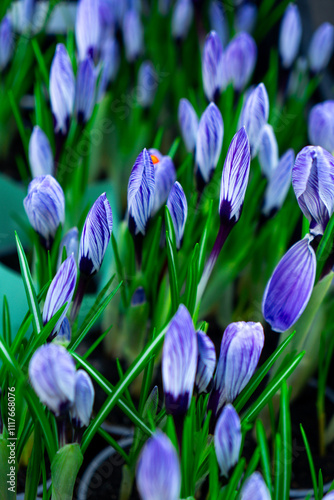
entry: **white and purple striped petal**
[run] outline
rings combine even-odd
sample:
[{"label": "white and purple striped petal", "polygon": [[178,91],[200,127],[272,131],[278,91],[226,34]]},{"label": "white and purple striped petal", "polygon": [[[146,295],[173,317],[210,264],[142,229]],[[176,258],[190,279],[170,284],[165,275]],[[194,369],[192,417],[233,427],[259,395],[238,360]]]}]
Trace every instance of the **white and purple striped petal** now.
[{"label": "white and purple striped petal", "polygon": [[210,103],[202,115],[199,124],[196,143],[196,164],[197,174],[199,174],[205,184],[210,181],[218,162],[221,152],[223,139],[224,127],[222,116],[218,108],[214,103]]},{"label": "white and purple striped petal", "polygon": [[231,41],[226,48],[224,55],[223,65],[225,74],[226,83],[230,81],[237,92],[241,92],[249,81],[255,67],[257,55],[257,48],[254,39],[247,33],[238,33]]},{"label": "white and purple striped petal", "polygon": [[223,78],[223,48],[221,40],[217,33],[212,30],[207,36],[205,42],[202,57],[202,75],[204,91],[208,100],[211,101],[215,101],[219,96],[224,83]]},{"label": "white and purple striped petal", "polygon": [[74,260],[77,261],[79,246],[79,232],[77,227],[73,227],[63,237],[59,247],[58,263],[57,266],[59,268],[62,262],[63,249],[66,248],[66,257],[70,256],[73,252]]},{"label": "white and purple striped petal", "polygon": [[308,133],[311,144],[315,146],[320,146],[333,154],[334,150],[334,100],[329,100],[315,105],[310,111],[308,123]]},{"label": "white and purple striped petal", "polygon": [[[152,210],[152,216],[156,214],[161,207],[165,204],[175,181],[176,181],[176,173],[173,161],[169,156],[163,156],[158,161],[154,163],[155,177],[155,185],[154,202]],[[154,150],[150,148],[149,152],[158,158]]]},{"label": "white and purple striped petal", "polygon": [[36,177],[44,175],[54,175],[54,160],[53,155],[50,144],[48,138],[44,132],[39,126],[35,126],[31,135],[29,143],[29,160],[32,176]]},{"label": "white and purple striped petal", "polygon": [[210,390],[210,388],[213,378],[214,371],[216,366],[216,354],[215,347],[211,339],[205,332],[199,330],[197,331],[198,349],[198,362],[196,375],[196,379],[195,383],[198,393],[202,393]]},{"label": "white and purple striped petal", "polygon": [[167,206],[171,216],[175,233],[176,243],[176,248],[180,249],[182,242],[188,211],[187,199],[180,183],[176,181],[170,191],[167,202]]},{"label": "white and purple striped petal", "polygon": [[217,421],[214,433],[214,445],[218,463],[223,476],[227,477],[231,468],[235,466],[238,461],[239,457],[242,439],[241,426],[240,418],[232,405],[228,404],[223,410]]},{"label": "white and purple striped petal", "polygon": [[187,36],[193,19],[194,11],[192,0],[177,0],[174,7],[172,15],[172,33],[173,37],[177,40],[184,40]]},{"label": "white and purple striped petal", "polygon": [[51,64],[50,77],[50,93],[51,107],[55,122],[55,131],[65,134],[67,133],[69,124],[69,119],[73,111],[75,96],[75,80],[73,72],[72,64],[65,47],[63,44],[57,44],[55,55]]},{"label": "white and purple striped petal", "polygon": [[309,62],[310,68],[314,73],[318,73],[326,68],[333,53],[334,43],[334,27],[330,22],[322,23],[314,33],[311,40],[308,55]]},{"label": "white and purple striped petal", "polygon": [[249,95],[244,105],[239,122],[239,127],[244,126],[246,130],[250,144],[252,159],[256,156],[260,144],[261,136],[264,127],[268,120],[269,110],[269,101],[266,89],[263,83],[260,83]]},{"label": "white and purple striped petal", "polygon": [[211,30],[215,31],[219,36],[224,48],[229,40],[229,29],[227,20],[222,1],[216,0],[211,0],[209,7],[209,18]]},{"label": "white and purple striped petal", "polygon": [[198,128],[198,118],[196,113],[193,107],[190,102],[186,98],[182,98],[179,103],[178,114],[178,119],[181,132],[185,145],[188,152],[194,152],[196,144],[196,140]]},{"label": "white and purple striped petal", "polygon": [[281,57],[283,68],[290,68],[298,55],[302,34],[302,25],[299,10],[296,4],[290,3],[286,9],[283,18],[281,22],[279,40],[279,52]]},{"label": "white and purple striped petal", "polygon": [[76,83],[75,112],[78,123],[87,123],[91,116],[95,105],[96,88],[97,74],[92,59],[88,57],[79,64]]},{"label": "white and purple striped petal", "polygon": [[91,379],[87,373],[84,370],[80,369],[75,373],[75,395],[73,404],[70,411],[72,420],[74,421],[74,426],[79,427],[88,426],[90,421],[91,416],[94,402],[95,394],[94,388]]},{"label": "white and purple striped petal", "polygon": [[240,499],[243,500],[271,500],[271,496],[268,488],[261,474],[256,471],[246,480],[241,490],[241,494]]},{"label": "white and purple striped petal", "polygon": [[0,24],[0,72],[6,67],[12,56],[14,48],[14,39],[13,35],[12,26],[9,16],[5,16],[2,20]]},{"label": "white and purple striped petal", "polygon": [[126,57],[127,61],[131,63],[135,61],[143,51],[144,45],[143,32],[143,28],[139,14],[136,9],[128,9],[124,15],[123,24],[123,37],[125,48]]},{"label": "white and purple striped petal", "polygon": [[101,23],[99,6],[100,2],[97,0],[80,0],[78,4],[75,29],[76,40],[80,62],[90,56],[93,60],[98,55],[100,47],[101,37]]},{"label": "white and purple striped petal", "polygon": [[278,146],[275,134],[272,125],[266,124],[263,128],[260,141],[258,154],[258,158],[261,168],[262,174],[269,180],[271,177],[278,164],[279,158]]},{"label": "white and purple striped petal", "polygon": [[280,209],[283,204],[289,190],[291,183],[291,176],[295,158],[293,149],[289,149],[280,159],[277,168],[273,171],[265,192],[264,199],[263,213],[268,216],[275,211]]}]

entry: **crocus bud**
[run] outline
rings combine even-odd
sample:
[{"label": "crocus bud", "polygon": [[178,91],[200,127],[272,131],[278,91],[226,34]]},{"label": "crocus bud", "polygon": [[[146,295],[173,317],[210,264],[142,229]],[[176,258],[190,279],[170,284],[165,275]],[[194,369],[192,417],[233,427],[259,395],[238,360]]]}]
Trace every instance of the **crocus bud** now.
[{"label": "crocus bud", "polygon": [[114,81],[115,78],[119,69],[120,61],[120,53],[119,46],[117,40],[113,37],[107,36],[102,45],[101,51],[102,73],[101,73],[98,91],[98,101],[102,98],[110,82]]},{"label": "crocus bud", "polygon": [[243,500],[271,500],[271,496],[267,486],[263,479],[261,474],[256,471],[248,478],[246,480],[241,490],[241,494],[240,499]]},{"label": "crocus bud", "polygon": [[216,354],[215,347],[212,341],[209,336],[205,334],[206,333],[198,329],[197,333],[198,347],[198,362],[195,382],[198,393],[202,393],[210,390],[214,372],[216,364]]},{"label": "crocus bud", "polygon": [[130,175],[128,186],[128,202],[129,226],[130,232],[134,235],[140,234],[145,235],[148,222],[151,215],[154,203],[155,185],[155,175],[154,166],[151,157],[146,148],[138,155],[138,156]]},{"label": "crocus bud", "polygon": [[103,260],[111,235],[113,222],[112,212],[108,199],[107,201],[106,193],[102,193],[95,202],[87,215],[80,240],[79,257],[79,266],[80,272],[86,276],[90,276],[98,272],[102,264]]},{"label": "crocus bud", "polygon": [[324,149],[319,146],[307,146],[301,150],[296,159],[292,172],[292,183],[298,203],[305,216],[310,222],[310,232],[315,235],[323,234],[334,209],[334,157]]},{"label": "crocus bud", "polygon": [[143,51],[143,29],[141,21],[138,12],[134,9],[128,9],[124,16],[123,25],[123,38],[124,40],[126,57],[127,61],[131,63],[135,61]]},{"label": "crocus bud", "polygon": [[245,32],[252,33],[254,29],[256,22],[257,18],[258,10],[256,5],[252,3],[246,2],[239,7],[236,12],[235,21],[235,26],[236,32]]},{"label": "crocus bud", "polygon": [[215,31],[219,36],[224,48],[227,43],[229,38],[229,28],[224,9],[222,2],[215,0],[211,0],[209,7],[209,18],[211,30]]},{"label": "crocus bud", "polygon": [[184,192],[180,183],[176,181],[173,186],[169,194],[167,202],[167,206],[171,216],[173,224],[175,234],[176,244],[176,248],[180,249],[182,242],[184,231],[188,210],[187,200]]},{"label": "crocus bud", "polygon": [[75,364],[73,359],[64,347],[53,343],[49,343],[38,348],[33,355],[29,364],[29,376],[32,386],[37,394],[42,403],[46,405],[56,415],[66,412],[73,402],[75,393]]},{"label": "crocus bud", "polygon": [[182,303],[168,326],[164,342],[162,358],[162,375],[165,398],[165,404],[167,413],[174,415],[184,415],[189,408],[193,392],[197,366],[198,351],[197,338],[192,319],[186,307]]},{"label": "crocus bud", "polygon": [[71,417],[74,422],[76,427],[88,426],[91,417],[93,406],[95,394],[94,388],[90,376],[83,370],[81,369],[76,372],[75,377],[75,395],[73,405],[71,408]]},{"label": "crocus bud", "polygon": [[258,158],[261,168],[262,174],[268,179],[270,179],[272,174],[276,168],[278,164],[279,158],[278,150],[278,146],[275,134],[272,126],[266,123],[263,128],[260,141],[258,154]]},{"label": "crocus bud", "polygon": [[241,322],[231,323],[226,329],[222,339],[221,346],[214,383],[214,388],[211,394],[208,408],[212,410],[214,416],[219,414],[221,408],[227,403],[232,403],[238,395],[247,384],[251,378],[257,366],[264,344],[264,333],[262,325],[259,323],[239,321]]},{"label": "crocus bud", "polygon": [[157,429],[151,438],[149,438],[143,448],[139,457],[136,473],[136,482],[141,500],[154,500],[158,499],[171,500],[179,500],[180,496],[181,482],[181,474],[179,461],[177,453],[169,438],[158,429]]},{"label": "crocus bud", "polygon": [[302,27],[300,15],[298,8],[296,4],[289,4],[285,11],[283,18],[281,22],[279,40],[279,52],[281,57],[283,68],[290,68],[298,54],[302,35]]},{"label": "crocus bud", "polygon": [[334,154],[334,101],[328,100],[313,107],[309,115],[308,128],[308,133],[311,144],[315,146],[319,146]]},{"label": "crocus bud", "polygon": [[149,151],[151,155],[152,160],[154,164],[155,180],[155,185],[154,202],[152,210],[152,216],[156,214],[162,205],[166,203],[168,196],[176,179],[176,173],[174,165],[172,159],[168,156],[155,156],[158,154],[160,155],[160,152],[156,152],[151,149]]},{"label": "crocus bud", "polygon": [[251,158],[249,141],[244,126],[234,136],[229,147],[225,161],[221,181],[219,210],[220,218],[222,223],[229,226],[233,225],[239,220],[243,206],[249,176],[250,162]]},{"label": "crocus bud", "polygon": [[266,89],[263,83],[261,83],[251,92],[246,101],[241,114],[239,122],[239,126],[244,126],[246,130],[250,144],[252,158],[256,157],[260,143],[262,131],[264,126],[268,122],[269,108],[269,101]]},{"label": "crocus bud", "polygon": [[99,52],[101,39],[101,24],[99,8],[99,1],[95,0],[80,0],[78,4],[77,10],[75,30],[76,39],[79,55],[79,60],[81,61],[88,57],[95,59]]},{"label": "crocus bud", "polygon": [[11,22],[8,16],[5,16],[2,20],[0,24],[0,71],[2,71],[7,65],[11,58],[13,52],[14,46],[14,42]]},{"label": "crocus bud", "polygon": [[312,293],[316,272],[316,256],[311,244],[313,237],[307,234],[303,239],[292,246],[279,262],[274,271],[266,287],[262,303],[262,310],[264,318],[271,326],[272,330],[279,332],[283,332],[289,329],[299,318],[305,309]]},{"label": "crocus bud", "polygon": [[24,201],[24,207],[30,222],[35,231],[44,239],[47,247],[50,248],[56,232],[60,224],[63,224],[65,216],[65,200],[63,191],[59,183],[50,175],[36,177],[31,181],[28,187],[28,193]]},{"label": "crocus bud", "polygon": [[223,78],[223,47],[220,38],[216,32],[212,31],[206,38],[203,51],[202,60],[202,74],[204,91],[208,100],[211,101],[215,101],[219,96],[224,83]]},{"label": "crocus bud", "polygon": [[238,33],[231,41],[225,49],[223,65],[225,69],[226,77],[225,75],[226,83],[231,82],[234,89],[238,92],[242,91],[249,81],[255,67],[257,55],[257,48],[254,39],[247,33]]},{"label": "crocus bud", "polygon": [[73,252],[73,256],[76,262],[77,261],[79,245],[79,233],[77,227],[73,227],[65,234],[60,244],[59,250],[58,261],[57,267],[59,268],[62,262],[63,249],[66,248],[66,257],[70,256]]},{"label": "crocus bud", "polygon": [[58,333],[54,341],[59,344],[64,345],[65,347],[70,343],[71,339],[71,328],[70,323],[67,317],[64,317],[63,321],[62,322]]},{"label": "crocus bud", "polygon": [[289,190],[291,183],[291,175],[295,157],[293,149],[289,149],[280,159],[278,165],[273,172],[267,186],[264,198],[264,205],[262,211],[267,217],[280,209],[283,204]]},{"label": "crocus bud", "polygon": [[187,99],[184,98],[179,101],[178,115],[178,119],[181,132],[186,148],[188,152],[194,152],[195,148],[198,128],[198,118],[196,113],[192,105]]},{"label": "crocus bud", "polygon": [[227,477],[231,468],[235,466],[238,461],[242,439],[240,418],[232,405],[228,404],[223,410],[217,422],[214,433],[214,445],[218,463],[223,476]]},{"label": "crocus bud", "polygon": [[309,48],[308,56],[310,68],[314,73],[318,73],[326,68],[332,55],[334,46],[334,26],[326,21],[315,31],[312,37]]},{"label": "crocus bud", "polygon": [[57,313],[57,311],[67,303],[66,307],[61,315],[52,332],[51,337],[57,333],[70,306],[75,288],[77,276],[77,266],[73,256],[71,254],[63,263],[60,267],[50,285],[45,301],[43,311],[43,321],[44,325],[49,322],[52,317]]},{"label": "crocus bud", "polygon": [[39,126],[35,126],[31,135],[29,143],[29,159],[32,176],[36,177],[44,175],[53,175],[54,171],[54,161],[53,154],[51,148],[50,143],[47,136]]},{"label": "crocus bud", "polygon": [[87,58],[79,64],[76,83],[75,108],[75,114],[79,123],[87,123],[91,116],[95,105],[95,98],[97,74],[92,61],[90,58]]},{"label": "crocus bud", "polygon": [[193,18],[194,10],[192,0],[177,0],[173,10],[172,19],[172,34],[175,39],[179,41],[183,40],[187,37]]},{"label": "crocus bud", "polygon": [[55,131],[64,134],[68,133],[69,119],[73,111],[75,96],[75,80],[72,65],[66,49],[63,44],[57,44],[55,55],[51,64],[50,79],[50,96],[52,112],[54,117],[55,125]]},{"label": "crocus bud", "polygon": [[199,124],[196,143],[196,173],[200,184],[207,184],[211,179],[218,162],[220,155],[222,146],[224,129],[223,120],[220,112],[218,108],[214,103],[210,103],[202,115]]},{"label": "crocus bud", "polygon": [[152,105],[156,92],[158,84],[158,78],[155,69],[153,65],[150,61],[144,61],[141,65],[138,72],[137,100],[140,106],[144,108],[148,108]]},{"label": "crocus bud", "polygon": [[159,12],[162,16],[166,16],[168,13],[170,9],[171,5],[171,0],[159,0],[158,4],[158,8]]}]

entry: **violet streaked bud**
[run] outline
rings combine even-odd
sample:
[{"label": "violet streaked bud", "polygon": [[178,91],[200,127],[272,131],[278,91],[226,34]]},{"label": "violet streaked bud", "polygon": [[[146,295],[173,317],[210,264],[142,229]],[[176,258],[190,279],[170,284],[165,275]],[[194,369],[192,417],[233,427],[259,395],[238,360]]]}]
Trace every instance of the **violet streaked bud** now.
[{"label": "violet streaked bud", "polygon": [[334,46],[334,26],[328,22],[321,24],[312,36],[309,48],[308,56],[310,68],[314,73],[318,73],[326,68],[332,55]]},{"label": "violet streaked bud", "polygon": [[59,268],[62,262],[63,249],[66,248],[66,257],[70,256],[73,252],[74,260],[77,261],[79,246],[79,232],[77,227],[73,227],[63,237],[59,247],[59,251],[57,267]]},{"label": "violet streaked bud", "polygon": [[79,255],[79,266],[80,272],[86,276],[90,276],[98,272],[102,264],[105,253],[111,237],[113,221],[112,211],[105,192],[98,197],[87,215],[80,240]]},{"label": "violet streaked bud", "polygon": [[246,32],[250,34],[253,32],[257,19],[258,10],[256,5],[252,3],[246,2],[240,6],[236,11],[235,22],[235,26],[236,32]]},{"label": "violet streaked bud", "polygon": [[238,33],[231,41],[226,48],[224,55],[223,65],[224,65],[226,85],[230,81],[237,92],[241,92],[246,86],[250,79],[255,67],[257,56],[257,47],[253,38],[247,33]]},{"label": "violet streaked bud", "polygon": [[12,27],[11,22],[8,16],[5,16],[2,20],[0,24],[0,72],[6,67],[12,56],[13,51],[14,47],[14,41]]},{"label": "violet streaked bud", "polygon": [[222,1],[216,0],[211,0],[209,7],[209,18],[211,30],[215,31],[219,36],[224,48],[227,43],[229,39],[229,29]]},{"label": "violet streaked bud", "polygon": [[180,183],[176,181],[170,191],[167,202],[167,206],[171,216],[175,233],[176,244],[176,248],[180,249],[182,243],[186,221],[188,212],[188,208],[186,196]]},{"label": "violet streaked bud", "polygon": [[92,115],[95,104],[97,74],[91,58],[87,58],[79,64],[76,83],[75,108],[75,112],[78,123],[87,123]]},{"label": "violet streaked bud", "polygon": [[271,496],[269,490],[260,473],[256,471],[246,480],[241,490],[240,500],[271,500]]},{"label": "violet streaked bud", "polygon": [[223,410],[217,421],[214,433],[214,445],[218,463],[223,476],[227,477],[231,468],[235,466],[238,461],[239,457],[242,439],[241,424],[239,416],[232,405],[228,404]]},{"label": "violet streaked bud", "polygon": [[221,181],[219,209],[219,213],[222,224],[228,226],[233,226],[239,219],[242,211],[249,175],[251,157],[250,152],[250,146],[246,131],[243,126],[234,136],[229,147],[225,161]]},{"label": "violet streaked bud", "polygon": [[175,39],[179,41],[184,40],[187,36],[193,19],[194,11],[192,0],[177,0],[173,10],[172,19],[172,35]]},{"label": "violet streaked bud", "polygon": [[197,335],[195,331],[192,319],[186,307],[181,303],[176,313],[168,325],[165,337],[162,356],[162,375],[165,398],[165,404],[167,413],[174,415],[185,415],[190,405],[193,392],[196,374],[198,353]]},{"label": "violet streaked bud", "polygon": [[315,146],[319,146],[334,154],[334,100],[328,100],[313,107],[309,115],[308,126],[308,133],[311,144]]},{"label": "violet streaked bud", "polygon": [[268,124],[265,124],[262,130],[258,153],[258,158],[261,168],[262,174],[268,179],[270,179],[272,175],[278,164],[279,158],[278,146],[275,134],[272,126]]},{"label": "violet streaked bud", "polygon": [[59,183],[50,175],[35,177],[28,186],[28,193],[23,202],[26,213],[32,226],[37,233],[44,238],[46,246],[50,247],[59,225],[64,223],[65,215],[65,200],[63,191]]},{"label": "violet streaked bud", "polygon": [[139,105],[144,108],[149,108],[153,103],[156,92],[158,85],[158,77],[152,62],[148,61],[144,61],[141,65],[138,72],[137,98]]},{"label": "violet streaked bud", "polygon": [[29,159],[31,172],[33,177],[36,177],[44,175],[54,175],[54,160],[53,155],[50,144],[48,138],[44,132],[39,126],[35,126],[31,135],[29,143]]},{"label": "violet streaked bud", "polygon": [[302,25],[299,10],[296,4],[290,3],[286,9],[281,22],[279,40],[279,51],[282,62],[283,68],[290,68],[292,65],[298,54],[302,35]]},{"label": "violet streaked bud", "polygon": [[154,500],[158,499],[171,500],[179,500],[180,496],[181,482],[181,473],[178,455],[173,445],[167,436],[158,429],[157,429],[151,438],[150,437],[144,446],[139,457],[136,472],[136,482],[141,500]]},{"label": "violet streaked bud", "polygon": [[46,405],[56,415],[66,412],[73,402],[75,393],[75,364],[73,359],[64,347],[53,343],[49,343],[38,348],[33,355],[29,364],[29,376],[32,386],[42,403]]},{"label": "violet streaked bud", "polygon": [[216,354],[215,347],[211,339],[205,332],[199,330],[197,331],[198,349],[198,363],[197,368],[195,385],[198,392],[199,393],[207,392],[211,389],[211,385],[213,380],[213,376],[216,364]]},{"label": "violet streaked bud", "polygon": [[186,98],[182,98],[179,103],[178,112],[178,119],[181,132],[185,145],[188,152],[194,152],[196,144],[196,140],[198,128],[198,118],[196,113],[193,107],[190,102]]},{"label": "violet streaked bud", "polygon": [[315,280],[316,270],[316,256],[311,244],[313,237],[307,234],[302,240],[298,242],[290,248],[277,265],[266,287],[262,303],[262,312],[265,319],[274,331],[283,332],[289,329],[297,321],[304,311],[311,296]]},{"label": "violet streaked bud", "polygon": [[223,72],[223,48],[221,40],[217,33],[213,31],[211,31],[206,38],[203,50],[202,59],[202,75],[204,91],[208,100],[213,101],[217,100],[221,92],[224,83]]},{"label": "violet streaked bud", "polygon": [[64,346],[65,347],[70,343],[71,339],[71,326],[69,321],[67,317],[64,317],[63,321],[62,322],[58,333],[54,341],[55,342]]},{"label": "violet streaked bud", "polygon": [[334,210],[334,157],[327,151],[319,146],[307,146],[302,149],[297,156],[292,172],[292,183],[298,203],[305,216],[310,222],[310,231],[314,236],[323,234],[330,218]]},{"label": "violet streaked bud", "polygon": [[293,149],[289,149],[280,159],[278,164],[272,174],[266,189],[264,197],[264,205],[262,211],[264,215],[269,216],[281,208],[288,193],[291,182],[291,176],[295,158]]},{"label": "violet streaked bud", "polygon": [[75,30],[76,39],[79,55],[80,62],[88,57],[95,59],[99,53],[101,38],[101,24],[99,4],[99,0],[80,0],[78,4],[77,10]]},{"label": "violet streaked bud", "polygon": [[268,122],[269,108],[269,101],[266,89],[263,83],[261,83],[250,93],[244,105],[239,122],[239,127],[244,126],[246,130],[250,144],[252,158],[256,157],[260,143],[262,131],[264,126]]},{"label": "violet streaked bud", "polygon": [[135,61],[143,51],[144,44],[143,39],[143,29],[140,17],[138,12],[134,9],[130,9],[125,12],[123,23],[123,38],[124,40],[126,57],[127,61],[131,63]]},{"label": "violet streaked bud", "polygon": [[73,72],[72,64],[65,47],[63,44],[57,44],[55,55],[51,64],[50,77],[50,93],[51,107],[55,122],[55,132],[61,132],[65,135],[67,133],[69,125],[69,119],[73,111],[75,96],[75,80]]},{"label": "violet streaked bud", "polygon": [[128,185],[128,203],[129,225],[130,232],[134,235],[140,234],[145,235],[148,222],[151,216],[154,204],[155,188],[155,171],[152,159],[146,148],[138,155],[138,156],[131,172]]},{"label": "violet streaked bud", "polygon": [[[154,202],[151,216],[154,216],[158,211],[166,202],[173,185],[176,180],[176,173],[174,165],[172,159],[168,156],[162,156],[159,151],[151,149],[149,151],[152,160],[154,164],[155,182]],[[156,155],[161,155],[160,157]]]},{"label": "violet streaked bud", "polygon": [[196,173],[199,178],[201,183],[207,184],[211,179],[218,162],[221,152],[224,130],[224,126],[222,116],[218,108],[214,103],[210,103],[202,115],[199,124],[196,143]]},{"label": "violet streaked bud", "polygon": [[91,416],[93,407],[95,393],[94,388],[91,379],[87,373],[84,370],[80,369],[75,373],[75,395],[73,405],[71,408],[71,417],[73,422],[75,426],[80,428],[84,426],[88,427]]},{"label": "violet streaked bud", "polygon": [[115,37],[107,36],[105,40],[102,44],[101,53],[102,70],[99,83],[97,100],[99,101],[103,96],[107,89],[109,83],[114,81],[118,72],[120,63],[120,52],[118,43]]}]

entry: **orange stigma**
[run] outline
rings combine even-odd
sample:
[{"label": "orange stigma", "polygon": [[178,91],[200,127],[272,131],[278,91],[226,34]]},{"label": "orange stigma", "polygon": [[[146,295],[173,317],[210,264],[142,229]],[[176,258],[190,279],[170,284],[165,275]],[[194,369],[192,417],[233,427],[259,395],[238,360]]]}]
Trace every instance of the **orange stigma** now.
[{"label": "orange stigma", "polygon": [[154,155],[152,154],[150,155],[152,160],[153,164],[157,164],[159,161],[159,159]]}]

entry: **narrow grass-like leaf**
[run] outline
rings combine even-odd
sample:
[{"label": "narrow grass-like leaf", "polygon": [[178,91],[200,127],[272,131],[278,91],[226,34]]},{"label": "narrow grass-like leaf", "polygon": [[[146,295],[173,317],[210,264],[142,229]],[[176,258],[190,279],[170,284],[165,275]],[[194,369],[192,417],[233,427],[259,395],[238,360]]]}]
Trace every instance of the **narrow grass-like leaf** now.
[{"label": "narrow grass-like leaf", "polygon": [[275,460],[274,481],[274,500],[281,500],[281,493],[280,488],[281,480],[281,451],[282,443],[280,434],[276,434],[275,439],[275,447],[274,454]]},{"label": "narrow grass-like leaf", "polygon": [[126,284],[123,266],[120,259],[117,242],[112,232],[111,238],[112,246],[114,254],[115,261],[118,278],[119,281],[124,283],[124,286],[121,287],[121,295],[124,308],[127,304]]},{"label": "narrow grass-like leaf", "polygon": [[333,241],[334,237],[334,213],[330,219],[326,227],[323,237],[322,237],[316,252],[317,263],[316,278],[316,284],[320,277],[326,261],[332,250]]},{"label": "narrow grass-like leaf", "polygon": [[172,160],[173,159],[175,155],[177,150],[180,143],[180,139],[178,136],[174,141],[168,153],[168,156],[170,156]]},{"label": "narrow grass-like leaf", "polygon": [[129,457],[124,450],[110,434],[109,434],[101,428],[100,429],[99,427],[98,432],[105,440],[109,445],[115,449],[117,453],[118,453],[122,456],[126,463],[127,464],[129,464]]},{"label": "narrow grass-like leaf", "polygon": [[195,307],[196,303],[197,292],[198,278],[198,269],[199,249],[199,245],[200,244],[196,243],[194,250],[192,254],[188,268],[188,272],[186,285],[185,298],[185,304],[191,316],[194,314]]},{"label": "narrow grass-like leaf", "polygon": [[25,500],[35,500],[37,496],[37,488],[38,488],[41,470],[41,464],[43,460],[43,443],[41,437],[41,431],[39,422],[37,421],[34,426],[34,442],[32,452],[28,463],[28,467],[25,486]]},{"label": "narrow grass-like leaf", "polygon": [[170,285],[171,292],[172,310],[172,315],[177,311],[179,304],[179,291],[178,278],[174,252],[173,245],[172,241],[169,235],[168,231],[166,231],[166,245],[167,249],[168,265]]},{"label": "narrow grass-like leaf", "polygon": [[307,455],[308,460],[309,464],[312,481],[314,493],[314,496],[315,500],[319,500],[318,492],[318,488],[316,474],[312,454],[307,437],[303,428],[302,424],[300,424],[300,428]]},{"label": "narrow grass-like leaf", "polygon": [[289,396],[290,392],[287,385],[286,381],[284,381],[281,388],[280,411],[280,433],[282,440],[282,453],[281,457],[282,467],[282,473],[280,489],[282,500],[289,500],[290,496],[291,469],[292,457],[292,441],[291,424],[289,404]]},{"label": "narrow grass-like leaf", "polygon": [[108,329],[103,332],[94,343],[90,346],[88,350],[84,353],[83,358],[84,359],[86,360],[104,339],[106,336],[111,330],[113,326],[112,324]]},{"label": "narrow grass-like leaf", "polygon": [[32,46],[37,62],[43,78],[45,84],[48,89],[49,87],[49,73],[46,66],[44,57],[41,51],[37,41],[34,37],[31,41]]},{"label": "narrow grass-like leaf", "polygon": [[271,469],[270,458],[269,447],[264,426],[261,420],[256,420],[256,432],[257,440],[260,451],[261,457],[261,461],[263,476],[266,483],[270,492],[272,492]]},{"label": "narrow grass-like leaf", "polygon": [[3,300],[3,333],[5,341],[9,347],[11,344],[11,331],[10,316],[7,298],[5,294]]}]

